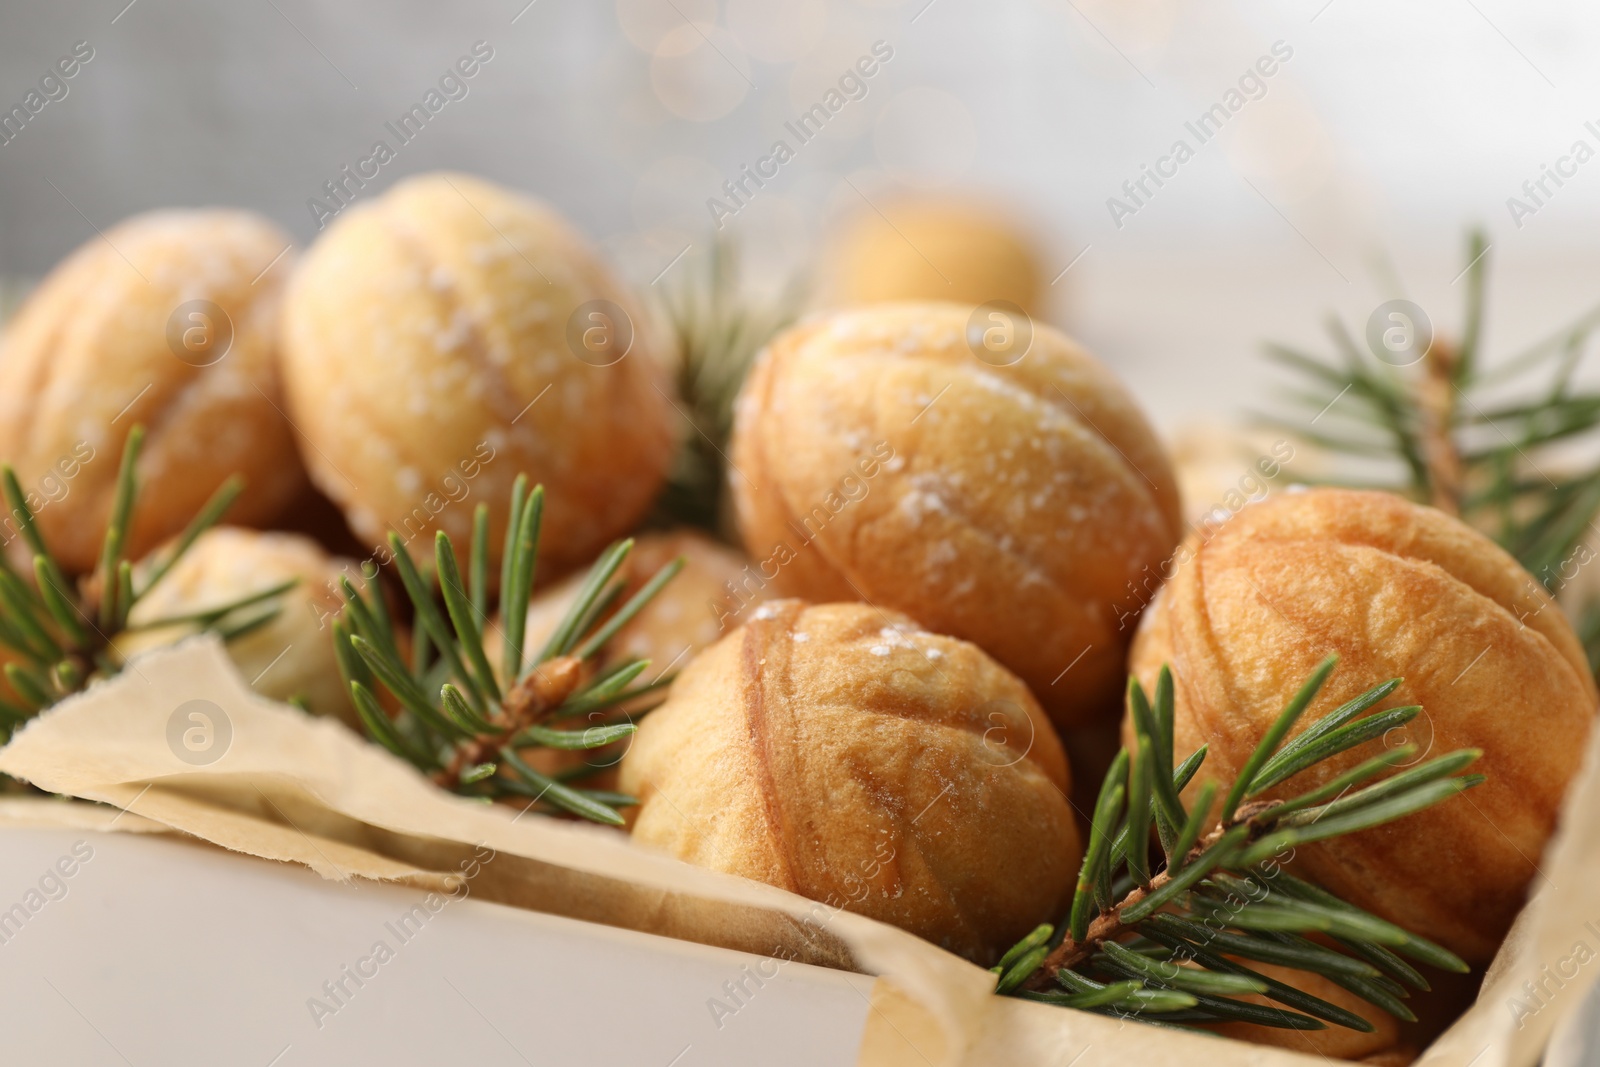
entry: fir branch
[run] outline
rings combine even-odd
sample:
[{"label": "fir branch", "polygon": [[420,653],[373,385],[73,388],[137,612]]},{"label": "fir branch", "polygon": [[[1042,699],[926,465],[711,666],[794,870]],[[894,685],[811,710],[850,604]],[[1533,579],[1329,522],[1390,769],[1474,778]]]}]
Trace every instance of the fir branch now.
[{"label": "fir branch", "polygon": [[[1368,723],[1391,723],[1419,709],[1372,710],[1400,684],[1398,679],[1380,684],[1310,723],[1292,742],[1285,739],[1313,702],[1337,663],[1331,655],[1316,668],[1270,726],[1229,786],[1213,823],[1216,783],[1203,785],[1191,812],[1178,795],[1203,761],[1203,749],[1173,769],[1174,713],[1171,676],[1164,668],[1151,701],[1136,680],[1129,683],[1128,702],[1137,745],[1119,753],[1101,787],[1077,884],[1058,939],[1056,924],[1043,924],[1014,946],[995,968],[998,992],[1113,1015],[1194,1024],[1234,1021],[1307,1030],[1339,1025],[1370,1032],[1364,1018],[1237,962],[1254,961],[1317,974],[1401,1019],[1414,1017],[1402,1000],[1428,983],[1404,958],[1461,973],[1468,968],[1456,955],[1282,870],[1275,859],[1287,849],[1401,819],[1481,783],[1483,776],[1458,774],[1481,754],[1473,749],[1452,752],[1383,778],[1377,776],[1416,754],[1407,747],[1374,757],[1314,788],[1279,800],[1260,795],[1321,762],[1375,738]],[[1150,825],[1155,822],[1165,865],[1150,863]],[[1282,1008],[1237,998],[1261,995]],[[1307,934],[1329,937],[1335,947],[1308,939]],[[1128,887],[1113,899],[1112,885]]]},{"label": "fir branch", "polygon": [[[666,564],[624,605],[612,611],[624,587],[615,577],[631,552],[632,541],[613,543],[592,566],[568,610],[537,654],[525,654],[525,618],[534,580],[544,493],[520,475],[514,483],[501,567],[502,658],[497,672],[487,650],[488,521],[486,508],[476,512],[465,579],[452,543],[442,531],[435,536],[434,582],[426,579],[397,535],[390,538],[395,568],[415,612],[416,627],[410,662],[401,654],[378,583],[367,596],[346,580],[340,587],[347,605],[333,628],[337,659],[363,725],[373,740],[431,777],[441,788],[478,798],[521,798],[611,826],[624,823],[618,809],[636,802],[629,796],[571,787],[560,775],[543,773],[523,758],[526,750],[544,748],[562,751],[596,749],[629,737],[637,728],[634,722],[606,722],[580,731],[553,728],[552,722],[605,712],[656,690],[670,679],[632,686],[649,661],[632,660],[603,671],[597,667],[609,641],[648,604],[685,564],[681,557]],[[395,711],[386,711],[379,695],[386,692]]]},{"label": "fir branch", "polygon": [[[0,464],[0,494],[32,560],[26,579],[0,558],[0,643],[20,659],[4,671],[19,704],[9,701],[0,704],[0,742],[41,710],[122,669],[114,647],[116,636],[129,630],[128,617],[135,604],[159,584],[203,533],[217,524],[243,488],[241,477],[228,478],[170,546],[153,560],[140,588],[135,589],[133,561],[126,558],[127,535],[138,507],[137,461],[144,437],[143,427],[135,425],[125,439],[106,530],[94,572],[72,582],[51,551],[13,468]],[[274,619],[283,595],[296,583],[292,581],[202,611],[143,622],[137,629],[182,625],[217,633],[225,640],[236,639]]]},{"label": "fir branch", "polygon": [[[1318,483],[1395,491],[1453,514],[1498,542],[1553,595],[1573,576],[1563,571],[1585,540],[1600,526],[1600,393],[1577,388],[1573,377],[1600,323],[1599,305],[1525,351],[1490,365],[1482,344],[1489,256],[1485,235],[1472,232],[1465,251],[1464,304],[1457,342],[1435,332],[1430,346],[1415,366],[1397,367],[1366,350],[1341,322],[1328,324],[1334,354],[1323,357],[1281,345],[1268,345],[1267,356],[1290,372],[1292,382],[1280,393],[1283,409],[1256,419],[1313,445],[1341,463]],[[1600,670],[1600,598],[1571,606],[1592,667]]]},{"label": "fir branch", "polygon": [[751,364],[768,341],[797,318],[805,292],[798,276],[792,278],[772,297],[756,296],[745,276],[738,246],[720,233],[710,238],[708,254],[688,256],[684,267],[689,280],[668,289],[665,302],[678,347],[677,388],[687,426],[665,488],[656,506],[653,521],[662,526],[689,525],[725,535],[724,497],[726,453],[733,423],[733,404]]}]

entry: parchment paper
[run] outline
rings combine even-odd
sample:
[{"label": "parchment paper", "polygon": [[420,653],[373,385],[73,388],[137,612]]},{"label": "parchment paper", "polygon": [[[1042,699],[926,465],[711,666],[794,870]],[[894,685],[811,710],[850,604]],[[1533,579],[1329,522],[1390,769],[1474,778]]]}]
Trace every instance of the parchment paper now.
[{"label": "parchment paper", "polygon": [[[0,770],[54,792],[112,805],[107,809],[49,799],[0,803],[0,825],[69,825],[122,832],[183,832],[232,850],[308,866],[330,879],[369,878],[450,890],[470,871],[473,896],[579,919],[878,975],[859,1063],[873,1067],[1002,1063],[1052,1065],[1188,1064],[1201,1055],[1265,1067],[1327,1061],[1274,1049],[1197,1036],[991,995],[992,975],[903,931],[760,884],[693,867],[636,847],[618,831],[513,812],[444,794],[409,766],[329,720],[317,720],[251,693],[215,640],[204,636],[140,659],[130,671],[44,713],[0,752]],[[1418,1062],[1429,1066],[1523,1067],[1536,1061],[1558,1019],[1577,1008],[1600,970],[1600,778],[1596,772],[1596,736],[1583,777],[1568,797],[1566,822],[1544,858],[1538,891],[1491,970],[1478,1001]],[[224,716],[232,737],[212,763],[181,760],[168,728],[181,704],[209,700]],[[496,851],[493,864],[470,865],[480,846]],[[1532,1001],[1522,983],[1542,981],[1549,994]]]}]

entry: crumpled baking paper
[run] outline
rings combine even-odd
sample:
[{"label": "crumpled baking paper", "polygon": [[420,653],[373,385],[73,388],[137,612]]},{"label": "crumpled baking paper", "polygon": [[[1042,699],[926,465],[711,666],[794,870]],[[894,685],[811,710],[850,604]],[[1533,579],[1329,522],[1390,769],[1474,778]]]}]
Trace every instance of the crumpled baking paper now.
[{"label": "crumpled baking paper", "polygon": [[[993,975],[901,930],[769,886],[694,867],[635,846],[619,832],[473,802],[439,790],[408,765],[331,720],[316,719],[252,693],[214,638],[200,637],[140,658],[127,672],[45,712],[0,752],[0,770],[49,791],[111,806],[103,808],[57,800],[13,800],[0,804],[0,825],[63,825],[120,832],[179,832],[253,856],[305,864],[329,879],[368,878],[450,891],[480,845],[496,850],[496,863],[474,866],[474,897],[598,923],[878,975],[859,1062],[872,1067],[979,1064],[1184,1064],[1221,1054],[1230,1062],[1274,1067],[1326,1061],[1293,1052],[1199,1036],[992,995]],[[1491,968],[1476,1003],[1416,1061],[1429,1067],[1525,1067],[1537,1061],[1558,1021],[1579,1009],[1600,968],[1600,780],[1596,733],[1584,774],[1569,795],[1562,827],[1544,858],[1535,895]]]}]

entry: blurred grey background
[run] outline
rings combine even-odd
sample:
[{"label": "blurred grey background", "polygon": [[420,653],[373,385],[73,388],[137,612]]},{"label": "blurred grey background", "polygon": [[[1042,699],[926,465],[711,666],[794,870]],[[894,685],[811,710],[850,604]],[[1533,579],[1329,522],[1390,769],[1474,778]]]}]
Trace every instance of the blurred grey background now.
[{"label": "blurred grey background", "polygon": [[[479,41],[493,53],[357,196],[369,199],[405,175],[444,167],[477,173],[548,199],[603,244],[642,286],[713,229],[706,199],[761,155],[856,62],[880,41],[894,54],[731,222],[758,270],[775,275],[813,258],[830,222],[912,191],[983,192],[1007,206],[1039,243],[1054,316],[1123,374],[1164,425],[1234,413],[1265,398],[1257,351],[1266,337],[1316,342],[1324,315],[1338,309],[1357,322],[1399,286],[1448,331],[1458,315],[1465,226],[1486,225],[1492,244],[1490,350],[1506,352],[1547,333],[1600,299],[1600,161],[1559,163],[1581,139],[1600,150],[1599,71],[1590,60],[1600,34],[1600,10],[1570,2],[1535,6],[1488,0],[1388,4],[1365,0],[1246,3],[1175,0],[588,0],[369,3],[365,0],[109,0],[12,3],[0,13],[0,109],[16,108],[81,40],[94,54],[0,149],[0,276],[36,277],[74,247],[129,214],[157,206],[230,204],[262,211],[308,243],[318,230],[309,200],[360,158],[442,78]],[[1275,48],[1291,53],[1205,144],[1187,129]],[[1108,203],[1182,138],[1198,148],[1135,212],[1115,221]],[[1518,220],[1506,202],[1550,166],[1570,172]]]}]

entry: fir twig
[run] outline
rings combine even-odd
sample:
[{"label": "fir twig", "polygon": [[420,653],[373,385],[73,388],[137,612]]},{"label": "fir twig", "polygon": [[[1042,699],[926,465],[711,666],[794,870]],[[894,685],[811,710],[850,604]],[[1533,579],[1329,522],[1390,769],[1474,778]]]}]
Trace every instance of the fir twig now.
[{"label": "fir twig", "polygon": [[688,280],[667,290],[665,303],[678,345],[677,390],[688,425],[653,520],[663,526],[690,525],[718,533],[724,518],[725,455],[733,423],[733,402],[753,361],[764,344],[796,318],[805,293],[798,277],[792,279],[773,297],[756,296],[745,278],[739,248],[728,238],[718,234],[710,240],[707,254],[689,256],[682,271]]},{"label": "fir twig", "polygon": [[[1192,812],[1177,797],[1203,760],[1203,749],[1173,769],[1174,713],[1171,678],[1164,669],[1151,701],[1137,682],[1130,682],[1128,704],[1137,745],[1119,754],[1101,787],[1076,888],[1058,941],[1054,923],[1041,926],[1007,952],[997,966],[997,991],[1100,1013],[1188,1024],[1236,1021],[1310,1031],[1332,1024],[1370,1032],[1372,1026],[1361,1016],[1257,972],[1238,960],[1255,961],[1319,975],[1399,1018],[1415,1018],[1402,999],[1427,984],[1404,958],[1463,973],[1468,966],[1452,953],[1282,870],[1274,859],[1288,849],[1399,819],[1481,783],[1482,776],[1457,774],[1480,755],[1472,749],[1449,753],[1381,779],[1376,776],[1415,754],[1408,747],[1375,757],[1317,787],[1284,799],[1263,799],[1260,794],[1325,760],[1373,739],[1367,723],[1395,721],[1394,711],[1416,714],[1414,708],[1370,712],[1400,681],[1384,682],[1314,721],[1292,741],[1285,742],[1336,666],[1333,655],[1320,664],[1272,723],[1227,790],[1212,824],[1216,783],[1201,786]],[[1152,863],[1149,831],[1154,821],[1165,864]],[[1330,937],[1337,948],[1307,939],[1307,933]],[[1281,1008],[1238,998],[1261,995]],[[1110,885],[1130,887],[1114,899]]]},{"label": "fir twig", "polygon": [[[164,578],[204,532],[217,524],[244,486],[237,475],[224,483],[172,544],[150,566],[141,588],[135,589],[133,561],[126,558],[127,535],[138,509],[137,462],[144,435],[143,427],[135,425],[128,434],[120,460],[108,522],[95,570],[77,582],[71,581],[51,551],[16,474],[9,465],[0,465],[0,495],[4,496],[9,517],[30,552],[32,568],[25,579],[0,559],[0,643],[20,660],[6,666],[5,676],[19,702],[0,701],[0,742],[39,711],[122,668],[113,648],[116,636],[129,629],[128,616],[135,604]],[[138,629],[177,624],[212,630],[228,641],[266,623],[275,615],[281,596],[295,583],[290,582],[202,611],[143,622]],[[242,615],[241,609],[258,607],[254,614]]]},{"label": "fir twig", "polygon": [[[1575,372],[1600,324],[1600,307],[1593,308],[1523,352],[1489,366],[1482,346],[1489,253],[1483,232],[1469,234],[1463,276],[1464,304],[1457,342],[1434,332],[1432,343],[1415,366],[1398,367],[1370,352],[1338,321],[1329,324],[1333,355],[1319,356],[1280,345],[1269,345],[1266,354],[1293,374],[1293,384],[1282,392],[1286,411],[1260,418],[1343,461],[1319,483],[1397,491],[1454,515],[1496,540],[1551,593],[1557,593],[1589,559],[1580,547],[1600,519],[1600,460],[1594,457],[1600,423],[1600,393],[1575,385]],[[1600,669],[1600,598],[1572,605],[1592,668]]]},{"label": "fir twig", "polygon": [[[347,581],[341,587],[347,605],[333,630],[338,662],[366,731],[379,744],[425,773],[443,788],[478,798],[519,797],[610,826],[624,823],[618,809],[636,802],[630,796],[571,787],[560,776],[539,771],[523,757],[526,749],[589,750],[615,743],[636,731],[634,722],[604,723],[581,731],[552,728],[549,723],[617,708],[655,690],[664,680],[629,688],[649,662],[632,660],[602,672],[595,666],[610,639],[635,616],[685,564],[681,557],[668,563],[619,609],[611,611],[624,586],[614,579],[632,550],[632,541],[616,542],[595,562],[566,614],[537,655],[527,656],[525,619],[534,580],[544,493],[520,475],[514,483],[500,569],[501,662],[497,673],[487,650],[488,517],[485,508],[475,514],[465,580],[453,544],[443,532],[436,534],[434,567],[439,599],[398,536],[391,536],[395,567],[415,611],[414,656],[407,663],[394,636],[377,583],[369,598]],[[378,695],[387,691],[396,710],[386,711]]]}]

